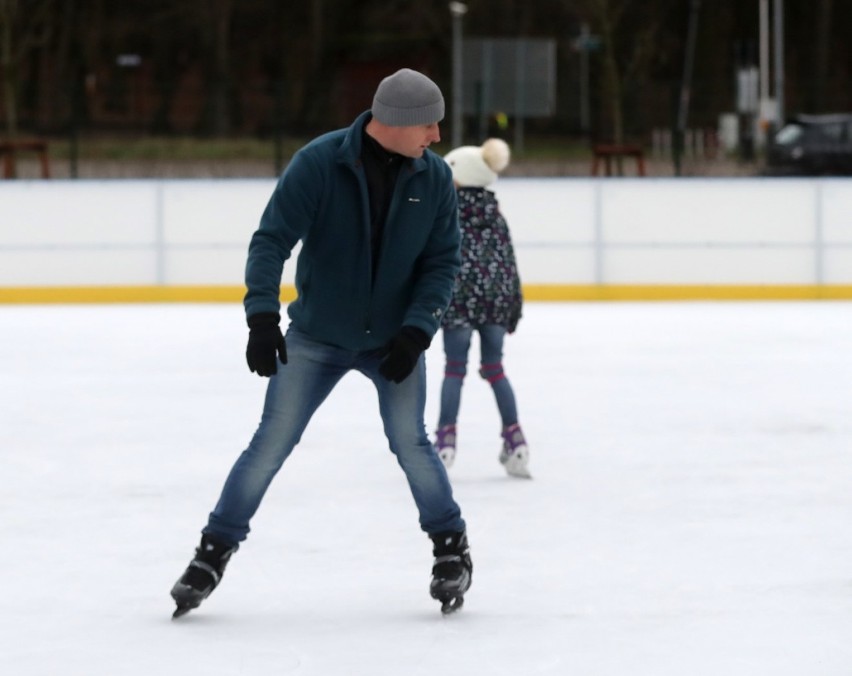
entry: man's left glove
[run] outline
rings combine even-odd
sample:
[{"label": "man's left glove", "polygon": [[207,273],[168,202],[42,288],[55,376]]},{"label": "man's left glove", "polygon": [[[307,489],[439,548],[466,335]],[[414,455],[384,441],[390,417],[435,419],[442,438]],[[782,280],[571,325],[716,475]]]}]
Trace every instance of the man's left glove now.
[{"label": "man's left glove", "polygon": [[247,362],[251,371],[256,373],[260,376],[269,377],[277,373],[277,364],[276,353],[282,364],[287,364],[286,343],[279,327],[280,314],[271,312],[261,312],[248,317],[247,322],[250,329],[246,353]]},{"label": "man's left glove", "polygon": [[379,367],[379,373],[386,379],[399,384],[408,377],[413,370],[420,356],[430,345],[431,339],[424,331],[416,327],[408,326],[403,326],[399,331],[388,343],[385,349],[386,356]]}]

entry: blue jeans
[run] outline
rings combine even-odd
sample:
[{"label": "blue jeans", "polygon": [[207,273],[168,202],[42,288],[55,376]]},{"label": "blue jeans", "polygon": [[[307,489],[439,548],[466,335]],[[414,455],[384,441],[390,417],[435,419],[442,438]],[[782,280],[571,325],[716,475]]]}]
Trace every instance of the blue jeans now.
[{"label": "blue jeans", "polygon": [[386,380],[377,373],[382,357],[381,351],[356,352],[316,342],[291,327],[286,334],[288,364],[279,366],[277,375],[270,377],[260,424],[249,445],[239,457],[230,472],[216,506],[203,532],[229,544],[236,544],[244,540],[250,531],[249,522],[256,512],[270,483],[300,439],[311,417],[342,377],[351,370],[359,371],[370,379],[376,387],[384,430],[392,451],[404,472],[418,510],[421,529],[430,534],[446,531],[462,531],[466,527],[454,498],[445,468],[431,445],[425,430],[426,368],[423,354],[411,375],[398,385]]},{"label": "blue jeans", "polygon": [[[504,372],[502,364],[502,350],[506,329],[501,325],[489,324],[477,328],[480,340],[480,375],[489,382],[493,391],[503,427],[518,423],[518,418],[515,396],[511,385]],[[438,427],[456,423],[460,406],[462,384],[467,371],[468,354],[474,329],[470,327],[443,329],[444,348],[446,359],[445,375],[442,385]]]}]

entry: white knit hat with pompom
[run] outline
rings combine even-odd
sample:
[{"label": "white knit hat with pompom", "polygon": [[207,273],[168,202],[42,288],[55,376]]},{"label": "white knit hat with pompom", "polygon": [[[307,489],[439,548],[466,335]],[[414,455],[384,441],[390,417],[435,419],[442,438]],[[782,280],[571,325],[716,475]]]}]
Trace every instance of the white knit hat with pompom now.
[{"label": "white knit hat with pompom", "polygon": [[461,146],[448,153],[444,158],[451,168],[455,183],[460,187],[487,187],[496,181],[499,173],[508,166],[510,158],[510,149],[506,142],[498,138],[489,138],[480,146]]}]

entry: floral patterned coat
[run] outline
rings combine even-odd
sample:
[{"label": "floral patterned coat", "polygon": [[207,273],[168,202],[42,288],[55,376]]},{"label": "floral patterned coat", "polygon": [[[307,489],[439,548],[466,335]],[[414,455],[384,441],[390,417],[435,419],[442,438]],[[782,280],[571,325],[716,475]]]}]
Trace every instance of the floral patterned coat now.
[{"label": "floral patterned coat", "polygon": [[477,327],[488,324],[502,325],[510,333],[514,332],[521,316],[522,308],[521,285],[508,224],[501,213],[494,193],[484,188],[465,187],[458,189],[459,220],[462,236],[461,246],[462,264],[455,281],[451,303],[442,320],[442,328]]}]

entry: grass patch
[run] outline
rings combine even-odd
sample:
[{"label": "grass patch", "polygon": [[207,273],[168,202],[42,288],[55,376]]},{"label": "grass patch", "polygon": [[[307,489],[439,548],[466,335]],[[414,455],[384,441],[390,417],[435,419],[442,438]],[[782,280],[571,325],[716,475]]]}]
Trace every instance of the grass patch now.
[{"label": "grass patch", "polygon": [[[80,160],[129,161],[274,161],[278,152],[286,160],[310,139],[306,138],[288,137],[282,139],[278,149],[274,140],[249,137],[205,139],[193,137],[156,137],[102,136],[93,137],[81,137],[77,143],[77,155]],[[564,137],[524,137],[524,147],[522,153],[513,147],[515,160],[568,160],[589,158],[589,147],[587,143]],[[50,156],[56,159],[68,159],[72,151],[69,138],[57,137],[48,140]],[[443,155],[451,150],[451,146],[446,140],[432,147],[436,153]],[[513,139],[508,137],[509,146],[514,146]],[[476,141],[465,141],[470,144]]]},{"label": "grass patch", "polygon": [[[95,138],[81,138],[77,144],[78,159],[112,161],[222,161],[259,160],[272,162],[276,156],[276,146],[274,141],[267,139],[247,138],[223,139],[201,139],[190,137],[143,137],[135,138],[99,136]],[[71,155],[71,143],[66,137],[49,140],[51,158],[66,159]],[[288,138],[282,141],[280,151],[285,159],[291,156],[306,141],[302,139]]]}]

